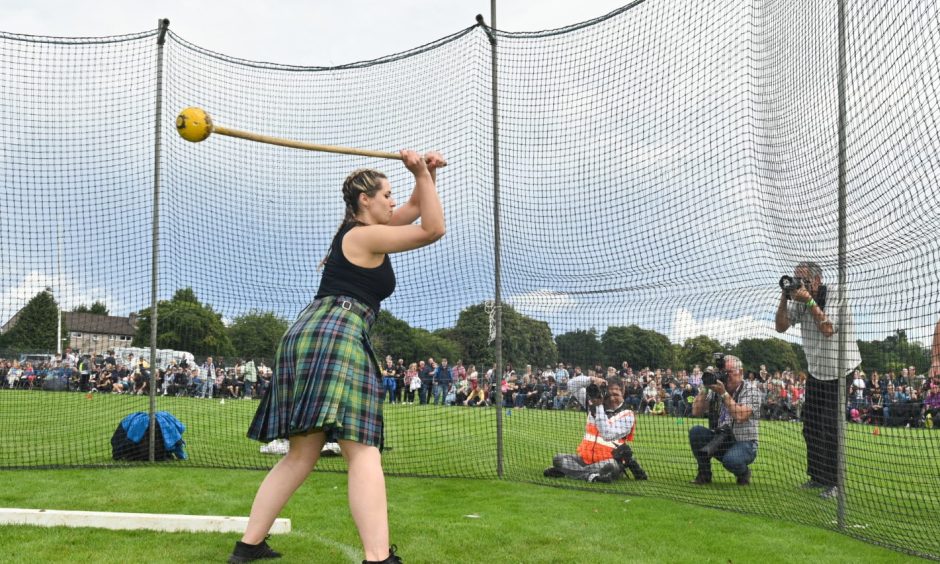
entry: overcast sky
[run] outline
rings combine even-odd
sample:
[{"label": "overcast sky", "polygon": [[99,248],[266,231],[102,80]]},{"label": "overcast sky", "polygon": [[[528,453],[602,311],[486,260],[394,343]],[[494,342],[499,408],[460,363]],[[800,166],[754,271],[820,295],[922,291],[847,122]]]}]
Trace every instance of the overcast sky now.
[{"label": "overcast sky", "polygon": [[[331,66],[372,59],[416,47],[475,24],[475,15],[482,14],[490,23],[490,0],[346,0],[342,1],[310,0],[282,0],[266,2],[238,0],[168,0],[158,3],[135,0],[99,0],[93,3],[70,0],[0,0],[0,11],[3,15],[0,31],[36,35],[61,36],[103,36],[127,34],[154,28],[159,18],[169,18],[171,30],[188,41],[205,48],[237,58],[303,66]],[[627,4],[629,0],[592,0],[585,2],[554,0],[504,0],[497,3],[497,27],[509,31],[533,31],[558,28],[601,16]]]},{"label": "overcast sky", "polygon": [[[830,283],[836,278],[837,161],[834,8],[813,11],[800,4],[727,0],[699,4],[651,0],[595,26],[550,36],[506,36],[501,43],[501,195],[502,299],[530,316],[548,320],[555,331],[635,323],[661,331],[676,342],[703,332],[724,341],[775,334],[776,279],[806,257],[822,263]],[[143,230],[121,231],[148,218],[149,154],[152,68],[150,36],[97,49],[11,41],[3,102],[14,108],[20,128],[0,130],[0,143],[12,158],[0,161],[0,178],[12,178],[0,206],[0,238],[19,243],[0,247],[0,296],[0,323],[44,287],[54,287],[64,308],[101,299],[120,316],[150,303],[146,276],[112,276],[83,255],[120,240],[119,265],[132,273],[149,272],[150,244]],[[164,113],[198,102],[226,125],[304,140],[388,149],[400,143],[440,148],[454,157],[440,186],[449,224],[444,242],[395,259],[405,285],[389,302],[389,310],[419,327],[451,327],[460,309],[492,296],[488,154],[489,135],[477,125],[489,112],[488,44],[477,30],[429,53],[353,69],[304,72],[235,63],[191,49],[168,49]],[[939,252],[940,189],[936,189],[936,103],[936,56],[940,35],[930,0],[874,13],[855,7],[849,54],[849,284],[862,339],[881,338],[898,328],[927,343],[935,321],[937,284],[932,267]],[[232,57],[289,65],[332,67],[407,51],[470,27],[480,12],[489,20],[489,1],[203,2],[98,2],[92,11],[75,2],[0,0],[0,32],[45,36],[100,37],[151,31],[162,16],[184,42]],[[257,232],[258,242],[223,232],[259,270],[291,274],[272,277],[291,292],[218,280],[210,268],[161,278],[163,292],[189,285],[229,318],[255,306],[290,317],[303,305],[319,275],[313,267],[342,210],[318,206],[314,193],[328,197],[353,164],[266,147],[215,141],[196,148],[172,136],[165,140],[164,186],[189,190],[174,212],[186,218],[202,209],[240,210],[280,219],[286,233]],[[75,198],[88,214],[106,197],[128,221],[87,232],[77,224],[63,230],[65,264],[57,265],[56,234],[17,227],[7,209],[29,208],[50,177],[87,198]],[[562,28],[608,14],[627,0],[557,1],[505,0],[498,6],[497,27],[510,33]],[[180,257],[202,245],[223,266],[233,245],[216,245],[195,229],[164,232]],[[99,138],[97,117],[102,103],[116,106],[145,132],[124,128]],[[453,276],[416,276],[426,264],[451,265],[472,265]],[[47,120],[70,132],[56,145],[47,142]],[[280,241],[289,241],[293,266],[282,267]],[[413,120],[414,107],[448,120]],[[131,168],[115,178],[111,154]],[[379,81],[381,88],[361,89],[362,81]],[[435,296],[436,309],[426,309],[426,295]],[[109,188],[91,195],[89,185]]]}]

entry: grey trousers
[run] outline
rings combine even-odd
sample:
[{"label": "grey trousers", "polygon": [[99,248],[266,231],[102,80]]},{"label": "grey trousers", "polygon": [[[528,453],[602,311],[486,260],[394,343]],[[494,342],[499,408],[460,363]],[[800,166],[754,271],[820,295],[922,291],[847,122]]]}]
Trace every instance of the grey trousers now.
[{"label": "grey trousers", "polygon": [[621,467],[614,459],[608,459],[590,464],[586,464],[580,456],[575,454],[558,454],[553,457],[553,467],[561,471],[567,478],[577,479],[588,481],[592,474],[607,477],[614,479],[618,477],[622,471]]}]

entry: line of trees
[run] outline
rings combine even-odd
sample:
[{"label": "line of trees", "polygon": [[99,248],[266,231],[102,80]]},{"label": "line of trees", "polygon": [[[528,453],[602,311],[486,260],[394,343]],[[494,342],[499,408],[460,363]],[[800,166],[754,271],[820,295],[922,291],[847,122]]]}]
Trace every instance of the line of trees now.
[{"label": "line of trees", "polygon": [[[171,300],[159,301],[157,305],[157,347],[190,352],[198,358],[209,356],[238,357],[252,358],[269,362],[273,361],[279,341],[288,328],[288,322],[272,313],[254,310],[235,318],[229,327],[224,326],[221,314],[214,311],[211,305],[202,303],[191,288],[178,289]],[[132,346],[148,347],[151,339],[152,309],[146,308],[139,312],[137,329]]]},{"label": "line of trees", "polygon": [[[553,337],[547,322],[522,315],[509,305],[502,305],[502,335],[503,361],[516,367],[553,365],[559,361],[586,368],[597,365],[619,367],[624,360],[634,367],[687,369],[697,364],[703,367],[711,364],[713,352],[722,352],[740,357],[746,369],[757,369],[764,364],[769,371],[806,369],[806,358],[801,346],[776,338],[748,338],[735,344],[721,343],[705,334],[688,339],[683,344],[674,344],[663,334],[633,325],[608,327],[601,335],[594,329],[572,331]],[[178,289],[171,299],[158,302],[158,324],[157,347],[188,351],[200,358],[205,356],[246,357],[272,362],[282,335],[289,328],[289,322],[273,313],[254,309],[236,318],[227,327],[212,306],[201,302],[191,288]],[[372,333],[373,344],[379,356],[392,355],[410,362],[427,357],[461,359],[466,363],[488,368],[495,360],[495,351],[490,340],[490,316],[483,303],[463,309],[453,327],[431,331],[413,327],[382,309]],[[55,351],[58,306],[48,288],[33,297],[21,311],[15,325],[0,337],[0,350],[9,353]],[[914,365],[919,373],[925,373],[930,365],[930,351],[921,344],[908,341],[905,330],[897,330],[883,340],[859,341],[863,370],[884,372]],[[146,347],[150,344],[151,310],[147,307],[138,313],[138,323],[133,345]],[[72,311],[108,315],[107,305],[96,301],[90,308],[80,305]]]},{"label": "line of trees", "polygon": [[771,371],[789,369],[806,369],[806,362],[802,347],[779,339],[743,339],[735,345],[728,343],[723,344],[707,335],[701,335],[688,339],[682,344],[674,344],[663,334],[634,325],[609,327],[599,338],[595,329],[585,331],[579,330],[559,335],[556,339],[561,360],[584,367],[598,365],[619,367],[624,360],[635,368],[657,368],[688,369],[696,365],[703,368],[713,363],[713,354],[717,352],[739,356],[746,368],[756,369],[763,364]]},{"label": "line of trees", "polygon": [[109,311],[106,305],[100,301],[96,301],[89,307],[84,304],[81,304],[72,309],[72,313],[88,313],[98,315],[109,315]]},{"label": "line of trees", "polygon": [[[758,370],[762,364],[771,372],[779,370],[808,370],[803,346],[777,338],[745,338],[734,344],[720,342],[706,335],[693,337],[680,344],[671,343],[666,335],[634,325],[609,327],[601,335],[594,329],[570,331],[553,338],[547,323],[524,316],[507,305],[503,305],[502,349],[504,363],[510,363],[517,368],[526,364],[537,366],[553,365],[559,361],[588,368],[596,365],[618,367],[626,360],[632,367],[670,368],[676,370],[712,364],[715,351],[738,356],[747,370]],[[482,303],[462,310],[454,327],[431,332],[412,328],[383,310],[373,331],[376,348],[382,355],[389,354],[411,361],[430,356],[463,359],[466,364],[488,367],[495,361],[495,350],[489,339],[489,316]],[[858,341],[864,370],[884,373],[907,366],[915,366],[919,374],[926,373],[930,365],[930,350],[919,343],[908,341],[904,330],[898,330],[882,341]]]},{"label": "line of trees", "polygon": [[[49,287],[32,297],[23,309],[18,312],[15,324],[7,331],[0,335],[0,351],[6,351],[10,353],[31,352],[45,352],[56,351],[57,347],[56,339],[58,323],[59,307]],[[64,327],[60,339],[67,334]]]},{"label": "line of trees", "polygon": [[[288,322],[272,313],[254,310],[235,318],[229,326],[224,326],[221,315],[209,305],[201,303],[191,288],[177,290],[172,299],[158,302],[158,324],[157,347],[191,352],[198,357],[214,355],[233,357],[237,355],[272,362],[281,337],[288,328]],[[10,330],[0,336],[0,356],[12,356],[21,353],[52,352],[56,350],[56,331],[59,308],[49,288],[35,295],[19,313],[16,322]],[[139,311],[138,322],[132,346],[149,347],[152,315],[150,307]],[[75,307],[72,312],[108,315],[109,311],[104,303],[97,301],[90,308],[83,304]],[[61,338],[67,339],[68,327],[63,327]]]}]

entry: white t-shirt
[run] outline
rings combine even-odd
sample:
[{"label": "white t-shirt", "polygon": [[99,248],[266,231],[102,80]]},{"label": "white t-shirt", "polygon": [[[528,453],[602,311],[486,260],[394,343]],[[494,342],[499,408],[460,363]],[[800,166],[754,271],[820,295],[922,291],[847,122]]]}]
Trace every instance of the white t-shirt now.
[{"label": "white t-shirt", "polygon": [[866,386],[865,381],[860,377],[856,377],[852,383],[855,388],[855,399],[860,401],[864,399],[864,395]]},{"label": "white t-shirt", "polygon": [[[800,325],[802,343],[807,360],[810,374],[818,380],[835,380],[842,374],[846,374],[855,369],[861,362],[860,352],[857,345],[851,309],[846,305],[846,319],[840,319],[839,290],[829,287],[825,311],[826,315],[833,325],[834,333],[828,338],[823,335],[805,304],[792,300],[787,303],[787,313],[791,326]],[[839,370],[839,353],[840,333],[844,333],[846,346],[845,355],[845,365]]]}]

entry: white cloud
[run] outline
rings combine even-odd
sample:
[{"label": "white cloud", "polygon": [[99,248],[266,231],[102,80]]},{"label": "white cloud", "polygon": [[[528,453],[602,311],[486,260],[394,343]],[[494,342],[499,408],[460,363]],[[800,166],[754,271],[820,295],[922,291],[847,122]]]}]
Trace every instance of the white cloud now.
[{"label": "white cloud", "polygon": [[100,301],[106,305],[112,315],[117,315],[130,309],[127,303],[114,297],[102,288],[88,288],[66,275],[59,276],[46,274],[39,271],[31,271],[20,279],[15,285],[10,286],[0,294],[0,325],[8,320],[27,304],[32,297],[48,288],[52,289],[56,302],[63,311],[69,311],[77,306],[83,304],[90,307],[95,301]]},{"label": "white cloud", "polygon": [[[57,0],[30,0],[4,7],[3,31],[36,35],[71,36],[101,36],[127,34],[156,28],[158,18],[169,18],[171,30],[185,39],[208,49],[234,57],[285,64],[330,66],[376,58],[417,47],[475,24],[475,15],[481,13],[490,22],[490,2],[485,0],[455,2],[436,0],[400,0],[396,2],[373,0],[349,0],[345,2],[307,2],[292,0],[275,3],[210,0],[165,0],[159,4],[130,0],[100,0],[91,11],[86,3]],[[602,15],[622,6],[624,0],[595,0],[581,4],[555,0],[516,0],[497,9],[497,26],[503,30],[526,31],[562,27]]]},{"label": "white cloud", "polygon": [[745,338],[767,338],[774,337],[792,341],[799,340],[790,335],[777,333],[773,324],[769,321],[757,319],[748,315],[735,318],[704,318],[700,320],[696,320],[691,312],[684,308],[676,308],[669,337],[673,343],[681,344],[687,339],[704,334],[723,343],[735,343]]},{"label": "white cloud", "polygon": [[35,295],[47,288],[52,288],[54,285],[54,278],[34,271],[25,276],[18,285],[9,287],[6,291],[0,294],[0,324],[5,323]]},{"label": "white cloud", "polygon": [[516,296],[512,296],[506,299],[506,303],[510,304],[519,312],[526,315],[537,317],[541,314],[556,314],[562,311],[569,310],[577,306],[578,302],[576,301],[567,293],[544,289],[541,289]]}]

